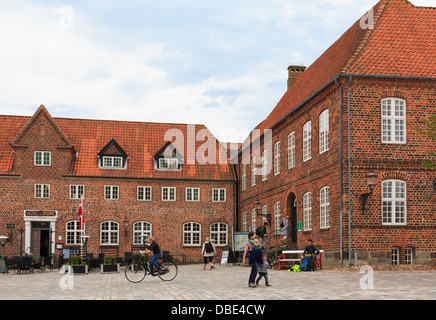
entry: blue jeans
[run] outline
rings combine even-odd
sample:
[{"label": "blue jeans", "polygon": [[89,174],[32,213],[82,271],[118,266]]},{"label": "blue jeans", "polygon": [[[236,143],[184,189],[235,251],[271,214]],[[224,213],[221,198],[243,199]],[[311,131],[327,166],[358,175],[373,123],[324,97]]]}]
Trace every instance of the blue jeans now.
[{"label": "blue jeans", "polygon": [[263,272],[259,272],[259,275],[256,281],[256,283],[260,283],[259,282],[262,278],[263,276],[265,279],[265,283],[267,284],[269,283],[268,278],[268,274]]},{"label": "blue jeans", "polygon": [[161,258],[161,253],[158,253],[154,255],[150,258],[149,262],[152,270],[150,271],[153,271],[153,269],[157,270],[161,267],[155,262],[160,258]]},{"label": "blue jeans", "polygon": [[253,262],[251,265],[251,272],[249,278],[249,284],[255,284],[256,277],[258,273],[259,269],[259,266],[257,262]]}]

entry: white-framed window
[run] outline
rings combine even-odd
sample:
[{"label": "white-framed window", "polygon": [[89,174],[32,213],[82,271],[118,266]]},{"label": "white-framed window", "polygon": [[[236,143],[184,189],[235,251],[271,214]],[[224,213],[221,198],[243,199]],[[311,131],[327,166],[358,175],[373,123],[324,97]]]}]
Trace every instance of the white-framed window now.
[{"label": "white-framed window", "polygon": [[407,206],[406,193],[406,182],[399,180],[391,179],[393,180],[386,180],[382,182],[382,225],[406,225],[406,210]]},{"label": "white-framed window", "polygon": [[119,239],[119,225],[117,222],[111,221],[106,221],[101,223],[100,228],[100,245],[118,245]]},{"label": "white-framed window", "polygon": [[103,156],[103,168],[123,168],[123,158],[118,156]]},{"label": "white-framed window", "polygon": [[225,202],[226,200],[226,189],[224,188],[213,188],[212,191],[212,201],[215,202]]},{"label": "white-framed window", "polygon": [[278,141],[274,146],[274,174],[276,175],[280,174],[280,141]]},{"label": "white-framed window", "polygon": [[243,219],[242,223],[243,227],[242,230],[243,232],[247,232],[248,230],[247,216],[247,212],[244,212],[242,216],[242,221]]},{"label": "white-framed window", "polygon": [[241,179],[242,179],[241,183],[241,187],[242,191],[245,191],[246,189],[246,166],[248,165],[244,164],[242,166],[242,175]]},{"label": "white-framed window", "polygon": [[140,201],[151,201],[152,197],[152,187],[150,186],[138,186],[137,189],[137,200]]},{"label": "white-framed window", "polygon": [[281,232],[280,231],[281,214],[280,209],[280,203],[279,201],[274,204],[274,229],[275,233]]},{"label": "white-framed window", "polygon": [[382,132],[382,143],[395,143],[402,144],[406,143],[406,102],[404,99],[396,98],[386,98],[382,100],[381,104]]},{"label": "white-framed window", "polygon": [[305,231],[310,230],[312,230],[312,192],[308,192],[303,195],[303,226]]},{"label": "white-framed window", "polygon": [[215,244],[219,246],[222,246],[227,245],[228,233],[228,228],[227,224],[219,222],[220,223],[215,223],[211,224],[210,229],[211,240],[215,240]]},{"label": "white-framed window", "polygon": [[412,265],[413,263],[413,249],[411,248],[405,248],[405,264],[408,265]]},{"label": "white-framed window", "polygon": [[48,184],[35,184],[35,198],[40,199],[46,199],[50,198],[50,185]]},{"label": "white-framed window", "polygon": [[251,186],[255,186],[256,184],[256,166],[257,158],[255,157],[252,158],[251,167]]},{"label": "white-framed window", "polygon": [[65,232],[66,230],[66,235],[65,240],[66,238],[66,244],[71,245],[76,245],[81,244],[81,237],[83,230],[79,230],[79,222],[78,220],[74,220],[66,223],[66,227]]},{"label": "white-framed window", "polygon": [[267,180],[268,168],[268,150],[264,150],[262,154],[262,181],[263,181]]},{"label": "white-framed window", "polygon": [[320,154],[325,152],[329,150],[329,109],[326,109],[320,114],[319,119],[319,152]]},{"label": "white-framed window", "polygon": [[267,216],[266,216],[268,213],[268,206],[266,205],[265,204],[262,208],[262,224],[266,222],[267,222]]},{"label": "white-framed window", "polygon": [[330,223],[330,206],[329,187],[327,186],[320,189],[320,228],[329,228],[330,226],[329,221]]},{"label": "white-framed window", "polygon": [[70,185],[70,199],[73,200],[79,200],[83,198],[84,196],[85,189],[84,185]]},{"label": "white-framed window", "polygon": [[201,243],[201,226],[199,223],[193,222],[188,222],[183,225],[183,245],[186,246],[199,246]]},{"label": "white-framed window", "polygon": [[295,132],[291,132],[288,136],[288,169],[295,167]]},{"label": "white-framed window", "polygon": [[254,209],[252,210],[251,219],[251,230],[248,231],[255,231],[256,229],[257,217],[257,213],[256,209]]},{"label": "white-framed window", "polygon": [[159,158],[159,169],[172,170],[177,170],[179,165],[179,160],[176,158]]},{"label": "white-framed window", "polygon": [[[133,244],[136,245],[142,245],[145,240],[145,244],[149,236],[152,236],[152,224],[148,222],[144,221],[139,221],[133,224]],[[142,236],[144,235],[145,237]]]},{"label": "white-framed window", "polygon": [[198,188],[192,188],[188,187],[190,188],[186,188],[186,201],[200,201],[200,189]]},{"label": "white-framed window", "polygon": [[311,121],[309,121],[305,123],[303,127],[303,162],[304,162],[311,159]]},{"label": "white-framed window", "polygon": [[162,187],[162,193],[161,197],[162,201],[176,201],[176,188],[174,187]]},{"label": "white-framed window", "polygon": [[393,247],[391,251],[392,265],[399,265],[400,263],[400,249],[397,247]]},{"label": "white-framed window", "polygon": [[117,185],[106,185],[104,186],[105,190],[105,195],[104,193],[105,200],[118,200],[119,198],[119,186]]},{"label": "white-framed window", "polygon": [[51,152],[49,151],[35,151],[34,154],[34,165],[37,166],[51,166]]}]

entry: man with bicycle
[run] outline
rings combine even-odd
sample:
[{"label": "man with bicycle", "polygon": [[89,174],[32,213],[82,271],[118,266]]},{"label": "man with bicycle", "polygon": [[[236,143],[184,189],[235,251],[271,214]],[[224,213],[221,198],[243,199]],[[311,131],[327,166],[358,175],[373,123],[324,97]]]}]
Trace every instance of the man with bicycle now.
[{"label": "man with bicycle", "polygon": [[148,248],[144,251],[148,255],[151,251],[154,255],[149,259],[149,263],[151,268],[151,272],[157,271],[158,274],[161,270],[161,267],[158,265],[156,261],[160,258],[161,258],[161,253],[159,245],[156,242],[154,237],[153,236],[149,236],[147,240],[148,244],[149,244]]}]

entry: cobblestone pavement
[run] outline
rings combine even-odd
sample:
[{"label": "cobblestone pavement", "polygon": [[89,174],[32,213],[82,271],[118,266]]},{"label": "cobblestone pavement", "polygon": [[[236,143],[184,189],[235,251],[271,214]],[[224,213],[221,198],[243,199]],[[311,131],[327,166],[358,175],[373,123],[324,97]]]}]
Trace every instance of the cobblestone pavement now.
[{"label": "cobblestone pavement", "polygon": [[[263,278],[258,288],[248,288],[249,268],[238,266],[218,266],[212,270],[203,270],[202,265],[179,266],[178,277],[170,282],[161,281],[158,277],[147,276],[140,284],[130,283],[125,277],[123,267],[120,273],[102,274],[96,269],[86,275],[75,275],[72,282],[65,282],[66,276],[56,271],[40,273],[37,269],[34,273],[18,275],[12,272],[8,274],[0,274],[0,300],[18,299],[31,300],[142,300],[239,300],[243,299],[260,300],[283,300],[287,299],[298,300],[318,299],[353,300],[374,299],[378,300],[419,299],[432,300],[436,299],[436,271],[388,272],[373,272],[373,288],[362,289],[361,285],[368,287],[365,278],[371,275],[357,272],[344,272],[329,270],[296,273],[287,271],[269,270],[269,279],[272,286],[266,287]],[[68,288],[67,283],[73,287]]]}]

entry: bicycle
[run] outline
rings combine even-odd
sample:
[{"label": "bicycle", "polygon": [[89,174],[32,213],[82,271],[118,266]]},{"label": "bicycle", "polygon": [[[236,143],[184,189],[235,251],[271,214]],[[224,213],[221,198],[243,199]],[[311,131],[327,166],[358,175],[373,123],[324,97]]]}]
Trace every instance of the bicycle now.
[{"label": "bicycle", "polygon": [[176,264],[172,262],[166,261],[167,262],[158,263],[162,271],[151,271],[151,267],[149,262],[145,263],[138,261],[133,261],[126,267],[125,271],[125,275],[128,280],[133,283],[139,283],[144,279],[147,274],[151,274],[153,276],[158,276],[161,280],[166,281],[171,281],[177,276],[178,272],[178,268]]}]

